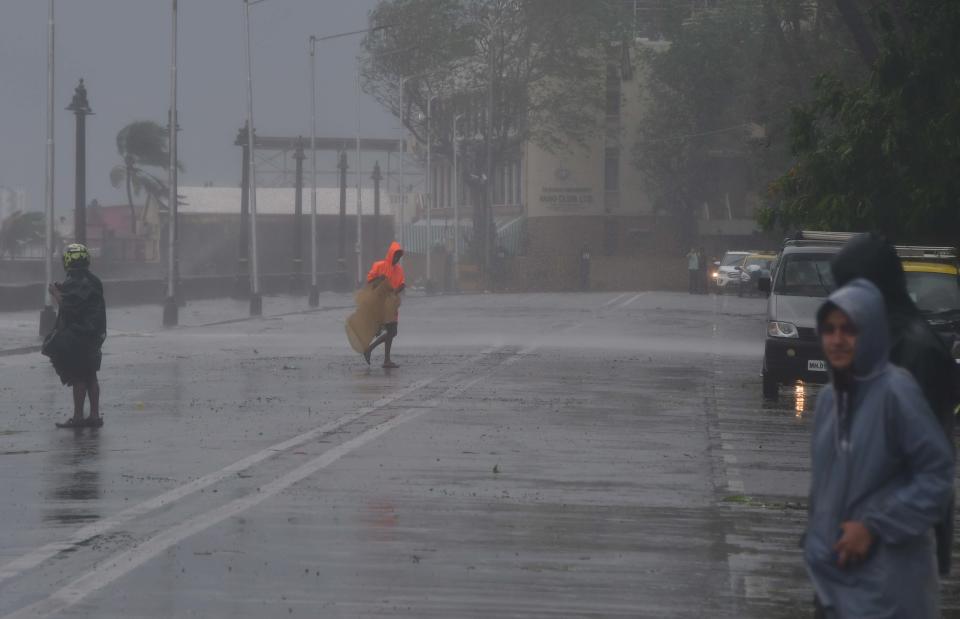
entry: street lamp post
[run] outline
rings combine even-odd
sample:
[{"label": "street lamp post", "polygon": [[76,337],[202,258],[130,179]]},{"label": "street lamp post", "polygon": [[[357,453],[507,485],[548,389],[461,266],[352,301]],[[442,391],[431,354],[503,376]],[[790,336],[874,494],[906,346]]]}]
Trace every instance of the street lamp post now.
[{"label": "street lamp post", "polygon": [[178,189],[177,166],[177,6],[177,0],[172,0],[172,13],[170,87],[170,113],[168,145],[169,155],[168,182],[169,187],[168,208],[168,255],[169,261],[168,270],[167,294],[163,308],[163,325],[167,327],[178,325],[178,303],[176,285],[177,255],[177,211]]},{"label": "street lamp post", "polygon": [[314,308],[319,306],[319,299],[317,253],[317,176],[316,153],[316,106],[317,102],[315,60],[317,38],[311,35],[309,41],[311,100],[311,138],[310,142],[311,162],[311,211],[310,222],[311,262],[311,285],[308,300],[309,307]]},{"label": "street lamp post", "polygon": [[431,158],[432,150],[431,125],[432,119],[432,102],[436,96],[430,96],[427,103],[426,135],[427,146],[426,179],[427,240],[426,255],[426,289],[428,293],[432,292],[432,276],[431,265],[432,247],[433,241],[432,236],[433,183],[432,162]]},{"label": "street lamp post", "polygon": [[251,278],[251,288],[249,309],[251,316],[262,316],[262,298],[260,290],[258,254],[256,191],[254,123],[253,116],[252,62],[249,11],[251,0],[244,0],[244,10],[245,46],[247,82],[247,132],[249,159],[249,188],[250,228],[251,262],[250,268]]},{"label": "street lamp post", "polygon": [[460,247],[460,236],[459,191],[458,150],[458,139],[457,128],[459,119],[463,117],[463,114],[454,115],[452,128],[453,166],[452,192],[454,216],[454,228],[455,232],[454,241],[454,258],[453,262],[454,270],[454,288],[459,293],[459,269]]},{"label": "street lamp post", "polygon": [[295,203],[293,245],[293,271],[290,288],[291,294],[298,294],[302,292],[302,202],[303,176],[303,161],[305,157],[302,138],[298,137],[294,158],[296,163],[295,182]]},{"label": "street lamp post", "polygon": [[400,121],[399,162],[400,208],[400,231],[399,238],[401,246],[405,248],[405,242],[404,233],[406,220],[405,215],[406,190],[405,181],[405,140],[406,130],[404,122],[405,120],[405,109],[404,88],[408,77],[401,77],[399,87],[400,106],[399,111]]},{"label": "street lamp post", "polygon": [[85,118],[93,113],[88,101],[87,94],[83,79],[81,78],[71,101],[66,110],[74,112],[76,121],[75,201],[74,239],[78,243],[86,244],[85,179]]},{"label": "street lamp post", "polygon": [[40,314],[39,335],[44,338],[55,327],[56,315],[52,306],[53,301],[49,289],[53,281],[54,225],[54,82],[55,37],[54,0],[48,0],[48,44],[47,67],[47,109],[45,183],[45,273],[46,285],[44,289],[44,306]]},{"label": "street lamp post", "polygon": [[[316,151],[316,120],[317,116],[316,93],[316,65],[315,60],[317,43],[350,36],[368,33],[388,28],[390,26],[377,26],[377,27],[322,36],[310,35],[309,40],[311,98],[311,142],[310,147],[312,164],[311,179],[311,257],[312,266],[311,277],[312,281],[309,302],[310,307],[317,307],[319,303],[319,293],[317,279],[316,192],[317,188]],[[359,184],[359,113],[358,109],[358,131],[357,135],[358,149],[358,273],[362,268],[359,258],[360,211],[363,207],[360,203]],[[343,250],[340,246],[338,254],[338,281],[343,267]],[[357,86],[359,100],[359,71],[358,69]],[[340,288],[341,282],[337,281],[335,286]],[[341,229],[340,239],[342,245],[343,234]]]},{"label": "street lamp post", "polygon": [[356,91],[356,156],[357,160],[355,173],[357,220],[357,241],[356,245],[357,267],[357,275],[356,282],[358,286],[362,284],[364,280],[363,273],[364,268],[363,261],[363,231],[362,224],[363,212],[361,186],[361,175],[362,161],[361,156],[360,133],[361,114],[360,111],[360,72],[358,63],[356,74],[356,81],[355,85]]}]

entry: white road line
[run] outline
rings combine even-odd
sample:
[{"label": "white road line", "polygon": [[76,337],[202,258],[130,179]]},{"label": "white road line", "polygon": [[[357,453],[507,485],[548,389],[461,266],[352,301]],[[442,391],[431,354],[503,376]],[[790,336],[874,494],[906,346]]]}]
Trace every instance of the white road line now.
[{"label": "white road line", "polygon": [[603,307],[608,307],[614,304],[624,298],[629,293],[623,293],[606,302],[601,306]]},{"label": "white road line", "polygon": [[642,296],[646,295],[646,292],[641,292],[632,297],[628,300],[617,307],[622,309],[627,307],[635,301]]},{"label": "white road line", "polygon": [[[342,457],[376,439],[393,429],[435,408],[444,400],[460,394],[491,375],[502,362],[486,373],[449,388],[437,398],[405,411],[399,415],[352,438],[246,495],[162,531],[141,543],[100,562],[93,568],[44,599],[6,615],[1,619],[47,618],[76,604],[89,595],[110,584],[180,542],[225,520],[257,505],[334,463]],[[508,359],[521,357],[518,353]]]},{"label": "white road line", "polygon": [[436,376],[418,381],[388,396],[328,423],[266,448],[220,469],[122,511],[112,516],[83,527],[66,539],[46,544],[19,557],[0,568],[0,584],[15,577],[64,551],[157,509],[186,497],[253,466],[279,453],[293,448],[337,429],[390,404],[483,357],[497,348],[493,347],[485,350],[478,355]]}]

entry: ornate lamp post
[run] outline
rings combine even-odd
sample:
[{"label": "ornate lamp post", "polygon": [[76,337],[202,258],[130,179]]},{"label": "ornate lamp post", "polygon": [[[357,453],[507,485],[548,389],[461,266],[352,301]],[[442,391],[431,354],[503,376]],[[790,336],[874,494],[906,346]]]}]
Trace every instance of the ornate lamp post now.
[{"label": "ornate lamp post", "polygon": [[88,101],[87,93],[82,77],[66,110],[74,112],[76,121],[75,204],[74,237],[77,243],[86,243],[85,181],[85,118],[93,113]]}]

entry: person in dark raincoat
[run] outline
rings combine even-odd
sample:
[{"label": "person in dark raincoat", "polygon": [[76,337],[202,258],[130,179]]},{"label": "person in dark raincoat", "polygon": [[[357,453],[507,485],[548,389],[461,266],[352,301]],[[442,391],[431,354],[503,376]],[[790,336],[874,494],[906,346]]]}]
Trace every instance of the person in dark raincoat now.
[{"label": "person in dark raincoat", "polygon": [[803,543],[804,559],[817,596],[819,617],[850,619],[933,619],[939,616],[939,587],[933,527],[940,519],[951,496],[954,473],[954,451],[931,412],[920,387],[908,371],[889,363],[889,333],[881,291],[866,279],[858,279],[832,293],[817,313],[818,330],[832,378],[818,397],[811,440],[812,470],[808,522]]},{"label": "person in dark raincoat", "polygon": [[[940,423],[946,435],[952,443],[955,423],[955,409],[957,402],[957,369],[947,346],[932,329],[908,294],[902,263],[894,247],[881,236],[872,233],[857,235],[848,241],[831,263],[835,283],[840,287],[861,276],[870,281],[880,289],[885,301],[891,341],[890,361],[909,371],[920,386],[932,411]],[[936,525],[938,567],[941,575],[947,575],[950,570],[953,544],[954,500],[950,499],[941,522]]]},{"label": "person in dark raincoat", "polygon": [[[405,287],[405,277],[403,269],[399,262],[404,253],[402,248],[398,242],[394,241],[389,247],[384,260],[378,261],[373,264],[367,276],[367,283],[377,283],[382,282],[387,284],[399,294]],[[393,320],[384,324],[384,332],[370,344],[364,354],[365,361],[369,364],[372,351],[380,344],[384,344],[384,358],[383,367],[388,369],[400,367],[391,360],[392,341],[398,335],[398,311]]]},{"label": "person in dark raincoat", "polygon": [[[104,422],[99,410],[100,389],[97,374],[100,369],[102,357],[101,348],[106,336],[106,322],[105,303],[101,281],[89,271],[90,254],[83,244],[70,244],[63,253],[63,262],[66,272],[65,281],[51,284],[49,291],[59,308],[57,321],[53,331],[44,342],[43,353],[48,356],[62,383],[72,387],[74,408],[73,417],[56,426],[65,428],[88,427],[101,427]],[[83,415],[84,405],[88,398],[90,405],[90,415],[86,419]]]}]

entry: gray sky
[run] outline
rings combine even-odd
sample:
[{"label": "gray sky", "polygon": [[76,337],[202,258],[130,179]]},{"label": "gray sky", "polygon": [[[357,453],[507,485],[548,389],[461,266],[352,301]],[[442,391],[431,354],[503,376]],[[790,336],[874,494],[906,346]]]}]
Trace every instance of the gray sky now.
[{"label": "gray sky", "polygon": [[[124,192],[109,185],[109,169],[119,161],[114,136],[128,122],[144,119],[165,123],[169,104],[170,0],[56,0],[56,88],[54,96],[56,124],[56,208],[72,208],[74,200],[74,119],[66,108],[79,78],[84,77],[94,115],[87,119],[87,199],[106,204],[125,203]],[[239,184],[241,151],[232,144],[246,114],[241,0],[179,0],[179,155],[187,169],[180,184]],[[258,134],[309,135],[310,104],[307,41],[310,34],[320,35],[365,28],[367,14],[376,4],[376,0],[267,0],[252,7],[254,114]],[[0,184],[27,190],[30,210],[42,209],[44,169],[47,1],[41,0],[0,0]],[[319,135],[354,136],[357,110],[353,81],[359,36],[322,43],[318,46]],[[363,137],[395,137],[398,123],[365,94],[360,107]]]}]

